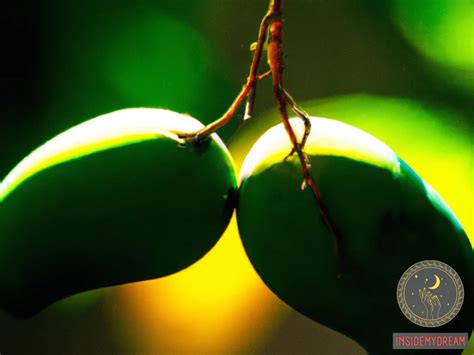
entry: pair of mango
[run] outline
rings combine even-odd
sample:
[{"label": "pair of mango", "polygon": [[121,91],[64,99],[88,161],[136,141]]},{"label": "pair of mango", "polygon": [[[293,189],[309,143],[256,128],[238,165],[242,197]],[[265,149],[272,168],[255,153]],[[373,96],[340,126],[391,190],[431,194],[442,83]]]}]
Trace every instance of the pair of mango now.
[{"label": "pair of mango", "polygon": [[[175,132],[194,132],[203,126],[192,117],[161,109],[125,109],[94,118],[68,130],[42,145],[17,165],[0,184],[0,307],[16,317],[30,317],[57,300],[87,290],[165,276],[186,268],[204,256],[215,244],[227,226],[235,207],[241,237],[248,256],[261,278],[277,296],[301,313],[353,338],[370,351],[381,353],[390,345],[393,331],[420,331],[401,314],[396,301],[396,287],[402,273],[419,260],[440,260],[453,267],[464,282],[466,301],[458,317],[438,330],[469,330],[473,327],[474,259],[470,242],[456,218],[438,195],[385,144],[361,130],[333,120],[312,117],[313,129],[306,148],[312,162],[312,172],[328,211],[342,237],[343,254],[339,253],[333,236],[326,227],[310,189],[301,191],[301,168],[295,156],[284,160],[291,147],[283,127],[279,124],[262,136],[249,152],[241,171],[239,189],[231,155],[215,133],[200,143],[184,143]],[[303,130],[301,122],[293,119],[292,124],[300,137]]]}]

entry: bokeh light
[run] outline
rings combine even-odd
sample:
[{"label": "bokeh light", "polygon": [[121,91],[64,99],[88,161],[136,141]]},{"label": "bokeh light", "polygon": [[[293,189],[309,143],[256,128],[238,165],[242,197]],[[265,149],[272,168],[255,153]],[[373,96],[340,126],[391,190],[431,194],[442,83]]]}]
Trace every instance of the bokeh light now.
[{"label": "bokeh light", "polygon": [[132,107],[147,107],[164,108],[198,117],[204,122],[212,120],[216,111],[220,111],[226,102],[206,101],[209,87],[220,87],[216,99],[229,95],[229,80],[223,75],[225,67],[202,34],[189,23],[169,12],[163,11],[154,3],[130,8],[130,4],[122,3],[112,12],[105,11],[104,4],[87,2],[69,22],[59,19],[50,23],[54,46],[45,49],[45,71],[49,77],[43,93],[44,97],[42,115],[43,126],[47,135],[56,134],[86,119],[118,109]]},{"label": "bokeh light", "polygon": [[[226,232],[216,246],[199,262],[176,274],[162,279],[126,285],[116,290],[121,313],[111,313],[120,334],[134,344],[131,349],[139,349],[144,353],[239,353],[258,350],[262,342],[272,335],[274,329],[280,322],[287,309],[281,307],[281,302],[267,289],[254,271],[244,252],[238,233],[234,217]],[[254,329],[258,323],[258,330]]]},{"label": "bokeh light", "polygon": [[407,39],[424,55],[430,59],[446,67],[455,77],[457,81],[474,88],[474,3],[470,0],[423,0],[419,1],[403,0],[392,0],[393,6],[393,18]]},{"label": "bokeh light", "polygon": [[208,48],[197,32],[188,25],[169,16],[163,16],[156,13],[148,12],[139,16],[132,16],[127,19],[118,32],[115,27],[113,35],[107,36],[108,40],[100,44],[103,57],[100,63],[107,79],[120,95],[130,101],[138,101],[145,106],[160,106],[178,110],[196,111],[200,102],[200,97],[196,94],[203,86],[207,79],[208,65],[206,61],[210,55]]}]

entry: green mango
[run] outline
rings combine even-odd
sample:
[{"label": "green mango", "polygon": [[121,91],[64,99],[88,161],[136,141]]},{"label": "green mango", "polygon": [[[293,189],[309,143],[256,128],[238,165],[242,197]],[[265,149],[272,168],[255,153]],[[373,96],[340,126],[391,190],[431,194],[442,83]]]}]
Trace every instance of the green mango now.
[{"label": "green mango", "polygon": [[[281,299],[296,310],[316,321],[354,339],[371,353],[378,354],[392,353],[392,332],[470,332],[474,322],[474,260],[472,247],[465,232],[454,215],[433,189],[429,186],[385,144],[362,130],[337,121],[321,118],[311,118],[312,128],[306,147],[311,163],[311,173],[320,191],[322,200],[343,241],[338,249],[333,234],[326,228],[311,188],[301,190],[302,170],[296,155],[284,160],[291,149],[290,140],[281,124],[269,129],[252,147],[242,166],[237,211],[238,228],[247,254],[255,269],[267,286]],[[448,264],[458,273],[464,285],[465,295],[462,310],[451,322],[436,328],[425,328],[414,324],[403,315],[397,301],[397,286],[402,275],[411,265],[423,260],[437,260]],[[303,126],[300,120],[292,119],[291,123],[300,138],[303,133]]]},{"label": "green mango", "polygon": [[231,157],[222,141],[214,134],[199,143],[185,143],[177,137],[176,131],[193,132],[202,127],[201,123],[189,116],[166,110],[140,108],[117,111],[89,120],[62,133],[38,148],[17,165],[0,184],[0,307],[16,317],[30,317],[50,304],[64,297],[87,290],[165,276],[186,268],[205,255],[215,244],[228,225],[235,206],[237,182]]}]

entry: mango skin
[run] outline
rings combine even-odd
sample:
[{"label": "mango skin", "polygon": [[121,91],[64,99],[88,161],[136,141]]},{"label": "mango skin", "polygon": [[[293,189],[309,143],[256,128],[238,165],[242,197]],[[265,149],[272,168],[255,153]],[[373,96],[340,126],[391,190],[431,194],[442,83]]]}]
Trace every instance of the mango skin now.
[{"label": "mango skin", "polygon": [[[258,140],[244,162],[241,173],[237,217],[239,230],[245,250],[255,269],[267,286],[281,299],[297,311],[322,324],[353,338],[372,354],[392,354],[392,332],[471,332],[474,322],[474,260],[472,247],[466,234],[453,214],[436,193],[415,172],[380,141],[356,128],[336,121],[320,118],[312,118],[313,129],[307,147],[312,165],[311,171],[331,217],[342,235],[343,264],[337,256],[334,239],[323,224],[311,190],[300,191],[301,168],[295,156],[283,162],[284,156],[291,148],[282,125],[275,126]],[[463,307],[457,317],[445,325],[437,328],[424,328],[411,323],[400,311],[396,296],[397,285],[404,271],[420,260],[438,260],[446,263],[456,270],[464,284],[465,294]],[[303,133],[299,120],[291,120],[299,136]]]},{"label": "mango skin", "polygon": [[[229,152],[217,136],[213,135],[199,146],[192,143],[180,144],[170,131],[170,127],[193,130],[202,125],[191,117],[160,109],[127,109],[108,114],[105,128],[114,126],[118,120],[133,128],[136,121],[145,119],[145,128],[139,128],[146,137],[141,141],[125,136],[121,145],[100,150],[62,162],[38,171],[15,187],[0,204],[0,306],[10,314],[19,317],[30,317],[55,301],[72,294],[97,288],[156,278],[174,273],[189,266],[205,255],[215,244],[229,223],[235,204],[236,177]],[[99,121],[104,124],[104,116],[86,122],[92,135]],[[66,132],[68,141],[75,133]],[[52,156],[62,156],[61,150]]]}]

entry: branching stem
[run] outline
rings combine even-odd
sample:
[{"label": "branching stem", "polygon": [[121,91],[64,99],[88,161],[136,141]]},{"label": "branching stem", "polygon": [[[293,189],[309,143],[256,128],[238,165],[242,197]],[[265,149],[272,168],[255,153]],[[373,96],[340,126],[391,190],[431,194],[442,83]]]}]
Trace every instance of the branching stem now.
[{"label": "branching stem", "polygon": [[[304,148],[311,131],[311,124],[309,116],[295,101],[283,86],[283,73],[284,65],[283,61],[282,38],[283,28],[281,0],[270,0],[269,7],[261,22],[252,60],[248,77],[240,92],[226,112],[218,119],[196,132],[187,133],[177,132],[178,136],[186,140],[200,141],[214,132],[229,122],[242,102],[247,98],[244,120],[250,118],[252,114],[256,95],[256,87],[258,81],[268,76],[272,75],[274,97],[285,128],[292,144],[292,149],[285,160],[296,153],[302,166],[303,174],[302,190],[309,186],[312,191],[317,203],[321,217],[328,230],[334,237],[338,256],[342,261],[342,239],[336,226],[330,218],[326,207],[321,197],[320,191],[311,176],[311,166],[309,158],[305,152]],[[303,121],[305,129],[300,143],[288,119],[287,106]],[[267,59],[270,70],[262,74],[258,74],[264,45],[268,38]]]},{"label": "branching stem", "polygon": [[252,99],[249,101],[249,105],[253,107],[253,103],[255,99],[256,83],[260,79],[258,73],[263,50],[267,35],[268,26],[276,15],[281,13],[281,0],[272,0],[268,10],[261,22],[259,31],[258,38],[251,65],[249,75],[245,84],[242,89],[226,112],[218,119],[197,132],[191,133],[180,133],[177,135],[181,138],[190,138],[200,140],[211,134],[229,122],[234,115],[237,109],[246,97],[250,94]]}]

